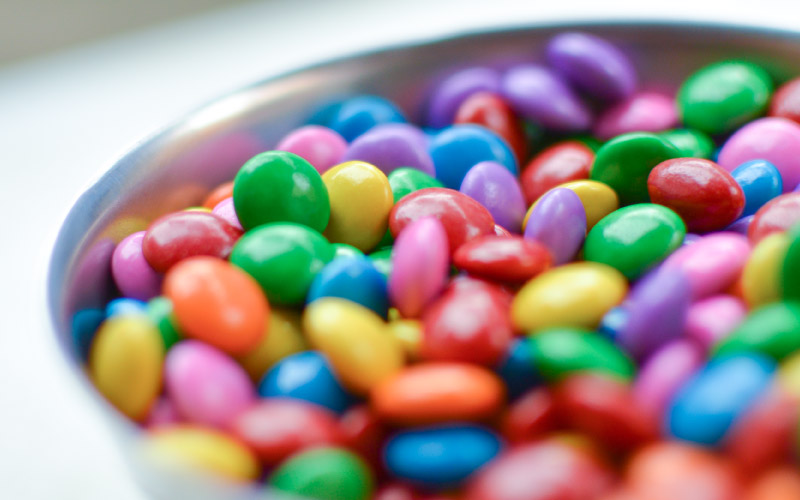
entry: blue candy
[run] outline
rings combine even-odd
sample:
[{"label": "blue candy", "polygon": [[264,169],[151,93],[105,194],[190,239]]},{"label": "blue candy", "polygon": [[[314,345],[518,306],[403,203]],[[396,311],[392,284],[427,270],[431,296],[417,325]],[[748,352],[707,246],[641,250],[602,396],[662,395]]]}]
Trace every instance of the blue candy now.
[{"label": "blue candy", "polygon": [[147,311],[147,306],[145,302],[136,299],[128,298],[119,298],[111,301],[107,304],[105,313],[108,318],[119,315],[136,314],[141,314],[146,315]]},{"label": "blue candy", "polygon": [[744,191],[745,201],[745,206],[742,217],[754,214],[759,208],[775,197],[781,195],[783,191],[782,177],[776,167],[766,160],[753,160],[742,164],[732,171],[732,176]]},{"label": "blue candy", "polygon": [[440,426],[404,431],[397,434],[389,440],[384,450],[384,461],[391,474],[398,478],[423,487],[445,488],[457,486],[474,472],[491,460],[501,451],[502,443],[498,436],[484,427],[472,425]]},{"label": "blue candy", "polygon": [[388,312],[389,304],[386,279],[382,273],[377,270],[370,259],[361,256],[336,258],[324,267],[322,271],[316,276],[310,288],[307,298],[308,303],[323,297],[337,297],[346,299],[368,308],[385,318]]},{"label": "blue candy", "polygon": [[668,409],[665,422],[667,433],[675,438],[703,445],[712,446],[719,444],[734,423],[766,390],[771,381],[776,363],[769,358],[753,353],[722,357],[712,360],[705,368],[695,375],[681,388],[673,399]]},{"label": "blue candy", "polygon": [[105,313],[99,309],[85,309],[76,312],[73,316],[71,326],[72,341],[76,353],[79,359],[85,363],[88,359],[89,353],[93,339],[97,330],[105,319]]},{"label": "blue candy", "polygon": [[390,101],[382,97],[365,95],[352,98],[344,101],[331,109],[328,116],[323,115],[323,119],[327,118],[330,122],[321,124],[329,127],[339,133],[346,141],[350,142],[368,130],[379,124],[392,123],[405,123],[407,120],[397,106]]},{"label": "blue candy", "polygon": [[509,399],[513,400],[517,398],[540,383],[540,378],[534,364],[533,350],[529,339],[525,337],[514,339],[508,350],[506,356],[496,369],[497,372],[504,381],[507,388]]},{"label": "blue candy", "polygon": [[430,153],[434,163],[437,178],[448,188],[458,190],[467,172],[475,165],[483,161],[494,161],[502,165],[516,176],[518,172],[516,160],[511,150],[505,141],[492,132],[482,126],[468,124],[450,126],[444,129],[431,139]]},{"label": "blue candy", "polygon": [[308,401],[325,407],[338,413],[342,412],[355,402],[354,398],[344,389],[334,374],[327,359],[320,353],[316,351],[305,351],[285,357],[269,370],[263,377],[258,386],[258,392],[261,397],[284,397]]},{"label": "blue candy", "polygon": [[629,311],[623,306],[618,306],[609,310],[603,317],[598,328],[599,333],[612,341],[616,341],[619,334],[627,325],[629,315]]}]

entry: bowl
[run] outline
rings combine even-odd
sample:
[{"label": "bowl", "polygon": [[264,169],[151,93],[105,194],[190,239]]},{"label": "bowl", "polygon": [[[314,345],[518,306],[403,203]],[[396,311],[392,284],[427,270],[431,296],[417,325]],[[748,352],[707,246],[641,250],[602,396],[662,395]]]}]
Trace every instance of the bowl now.
[{"label": "bowl", "polygon": [[708,63],[725,58],[747,59],[762,65],[780,81],[800,73],[800,33],[727,25],[679,23],[624,23],[552,24],[466,34],[449,38],[371,51],[308,67],[252,84],[220,98],[191,113],[134,147],[111,166],[105,175],[78,199],[65,219],[52,252],[48,277],[48,299],[53,331],[49,332],[79,383],[92,394],[96,411],[101,412],[112,429],[134,474],[144,491],[156,498],[280,498],[276,494],[252,487],[236,487],[184,470],[167,470],[153,464],[141,451],[141,431],[100,396],[86,376],[72,339],[71,322],[76,311],[101,307],[114,293],[109,263],[115,244],[128,234],[142,229],[158,215],[196,204],[216,185],[232,178],[242,164],[254,154],[272,148],[285,133],[303,124],[316,109],[337,98],[356,93],[380,94],[394,100],[413,119],[418,117],[428,91],[434,81],[463,66],[478,64],[501,67],[517,62],[541,60],[544,45],[550,37],[562,31],[577,30],[597,34],[623,46],[633,59],[644,84],[673,91],[688,73]]}]

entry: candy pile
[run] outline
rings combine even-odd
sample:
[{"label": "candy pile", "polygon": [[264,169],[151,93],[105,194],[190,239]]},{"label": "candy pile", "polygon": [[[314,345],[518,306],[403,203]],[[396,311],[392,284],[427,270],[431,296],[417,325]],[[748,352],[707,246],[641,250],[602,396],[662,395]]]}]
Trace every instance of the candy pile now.
[{"label": "candy pile", "polygon": [[424,129],[409,123],[400,108],[378,96],[354,96],[318,111],[312,121],[244,164],[232,182],[217,187],[200,206],[165,215],[117,244],[111,270],[121,296],[101,310],[82,310],[74,318],[75,343],[98,390],[123,414],[141,424],[150,458],[167,467],[183,462],[225,481],[256,484],[320,500],[776,500],[800,498],[800,475],[795,458],[800,438],[800,78],[778,87],[763,69],[746,61],[722,61],[696,70],[675,94],[644,90],[623,50],[588,33],[563,33],[548,42],[544,64],[522,64],[501,70],[479,67],[458,71],[436,85],[427,103]]}]

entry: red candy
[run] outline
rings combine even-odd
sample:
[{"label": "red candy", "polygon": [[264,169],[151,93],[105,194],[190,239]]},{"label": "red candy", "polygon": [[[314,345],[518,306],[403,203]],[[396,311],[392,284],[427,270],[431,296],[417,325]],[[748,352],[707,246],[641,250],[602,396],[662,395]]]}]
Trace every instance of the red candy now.
[{"label": "red candy", "polygon": [[553,262],[548,248],[534,240],[525,239],[519,236],[487,236],[470,241],[462,246],[454,253],[454,263],[456,267],[477,276],[494,280],[514,282],[524,282],[549,268]]},{"label": "red candy", "polygon": [[[500,456],[479,472],[477,476],[468,486],[464,500],[593,500],[609,489],[613,481],[613,475],[606,466],[598,461],[591,455],[567,444],[551,441],[520,446]],[[673,500],[692,497],[674,497]]]},{"label": "red candy", "polygon": [[423,332],[420,355],[424,360],[461,361],[492,366],[498,362],[506,352],[513,336],[513,330],[509,315],[509,305],[504,292],[498,287],[486,283],[481,285],[468,285],[452,286],[427,309],[423,317]]},{"label": "red candy", "polygon": [[366,405],[358,405],[347,410],[340,419],[340,427],[347,445],[367,460],[374,465],[380,465],[380,453],[382,444],[385,437],[385,429],[377,415]]},{"label": "red candy", "polygon": [[552,188],[567,182],[576,180],[587,179],[595,156],[593,151],[584,144],[578,141],[565,141],[549,147],[535,156],[523,170],[520,177],[521,186],[528,204],[532,204],[543,194]]},{"label": "red candy", "polygon": [[712,161],[695,158],[677,158],[662,162],[651,171],[648,180],[648,190],[652,202],[672,209],[682,217],[689,231],[704,232],[722,229],[734,222],[741,214],[744,208],[745,200],[743,190],[727,171]]},{"label": "red candy", "polygon": [[794,121],[800,123],[800,78],[796,78],[780,86],[772,97],[769,111],[769,115],[786,118]]},{"label": "red candy", "polygon": [[628,450],[641,445],[657,437],[657,427],[655,419],[649,416],[647,412],[637,404],[630,387],[618,379],[596,374],[580,374],[568,378],[557,387],[554,394],[559,416],[572,428],[591,436],[610,448],[617,450]]},{"label": "red candy", "polygon": [[756,213],[748,229],[748,237],[753,246],[770,234],[776,232],[782,232],[786,231],[794,225],[800,222],[800,193],[788,193],[779,196],[770,201],[759,209]]},{"label": "red candy", "polygon": [[233,422],[231,428],[234,435],[256,452],[260,460],[267,466],[275,466],[290,455],[309,447],[340,444],[345,440],[334,414],[323,407],[297,400],[275,398],[263,400],[240,414]]},{"label": "red candy", "polygon": [[521,396],[509,406],[508,410],[502,416],[500,426],[503,436],[512,444],[521,443],[537,439],[554,430],[558,424],[557,413],[554,399],[548,389],[540,387],[531,390]]},{"label": "red candy", "polygon": [[528,148],[525,134],[520,122],[508,104],[501,97],[489,92],[478,92],[465,99],[458,109],[453,124],[464,124],[469,123],[481,125],[494,132],[506,141],[514,153],[518,163],[522,163],[527,157]]},{"label": "red candy", "polygon": [[243,232],[221,218],[208,212],[194,211],[184,211],[169,214],[158,219],[149,226],[142,243],[143,255],[153,269],[162,273],[181,260],[195,256],[210,256],[227,259],[234,245]]},{"label": "red candy", "polygon": [[446,232],[451,254],[459,247],[466,242],[483,235],[494,234],[495,226],[492,216],[485,207],[468,196],[454,190],[445,188],[427,188],[415,192],[406,196],[393,207],[389,217],[389,225],[392,235],[396,238],[401,231],[410,223],[423,217],[432,216],[440,220]]}]

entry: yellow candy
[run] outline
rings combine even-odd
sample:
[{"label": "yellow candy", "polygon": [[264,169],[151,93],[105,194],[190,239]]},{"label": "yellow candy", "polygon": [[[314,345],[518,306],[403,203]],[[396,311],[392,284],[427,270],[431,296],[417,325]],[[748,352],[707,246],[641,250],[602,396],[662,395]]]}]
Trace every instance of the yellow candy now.
[{"label": "yellow candy", "polygon": [[621,302],[627,293],[627,282],[621,273],[607,265],[591,262],[580,262],[557,267],[528,281],[515,297],[512,306],[512,320],[517,328],[526,332],[532,332],[551,327],[581,327],[594,329],[607,311]]},{"label": "yellow candy", "polygon": [[773,233],[759,242],[753,250],[742,272],[741,283],[744,298],[748,305],[752,308],[780,300],[781,296],[780,274],[783,261],[790,243],[788,236],[784,233]]},{"label": "yellow candy", "polygon": [[777,378],[778,384],[790,394],[797,398],[800,398],[800,353],[796,353],[783,360],[778,371]]},{"label": "yellow candy", "polygon": [[264,373],[282,358],[306,349],[305,341],[302,335],[300,314],[296,311],[284,309],[272,309],[266,327],[267,331],[258,346],[248,353],[237,358],[239,362],[245,369],[253,380],[257,382],[263,377]]},{"label": "yellow candy", "polygon": [[222,432],[197,426],[179,425],[179,426],[160,428],[147,436],[144,445],[145,455],[158,465],[167,468],[195,467],[202,470],[236,482],[247,482],[257,479],[260,474],[260,467],[257,459],[251,450]]},{"label": "yellow candy", "polygon": [[303,327],[308,340],[312,347],[321,351],[327,356],[343,384],[355,392],[363,394],[382,381],[400,370],[404,362],[403,349],[398,341],[394,338],[381,318],[370,310],[358,304],[339,298],[327,297],[316,300],[306,307],[303,317]]},{"label": "yellow candy", "polygon": [[[575,192],[581,200],[586,213],[587,225],[587,231],[589,230],[604,217],[619,208],[619,201],[616,192],[609,186],[603,183],[591,180],[578,180],[565,183],[556,187],[561,188],[566,188]],[[525,216],[523,223],[523,231],[526,226],[533,209],[542,197],[540,197],[529,209]]]},{"label": "yellow candy", "polygon": [[324,234],[332,243],[345,243],[364,251],[370,250],[377,245],[387,231],[388,217],[393,205],[392,191],[386,175],[380,170],[372,165],[359,161],[351,161],[335,166],[321,175],[328,192],[331,210],[330,220]]},{"label": "yellow candy", "polygon": [[388,325],[389,331],[394,338],[400,343],[406,355],[407,359],[412,360],[417,360],[422,337],[422,325],[418,320],[408,320],[399,320],[391,321]]},{"label": "yellow candy", "polygon": [[90,376],[98,390],[116,407],[123,413],[134,420],[143,420],[161,390],[161,371],[164,354],[162,340],[156,327],[145,316],[118,316],[106,320],[98,331],[91,350],[89,360],[89,370]]}]

